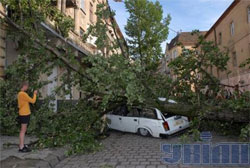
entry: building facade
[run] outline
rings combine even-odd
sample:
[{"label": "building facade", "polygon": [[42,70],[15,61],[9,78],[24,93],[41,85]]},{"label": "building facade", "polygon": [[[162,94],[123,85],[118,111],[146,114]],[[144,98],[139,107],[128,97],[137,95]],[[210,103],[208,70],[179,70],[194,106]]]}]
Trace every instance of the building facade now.
[{"label": "building facade", "polygon": [[[67,16],[69,16],[73,19],[74,23],[74,30],[69,32],[69,36],[66,39],[59,34],[54,28],[53,22],[49,20],[41,24],[48,33],[50,38],[50,43],[56,46],[66,42],[68,46],[72,48],[74,52],[77,56],[84,56],[91,54],[95,54],[101,52],[103,56],[108,56],[111,52],[104,49],[106,51],[98,51],[95,44],[96,37],[92,37],[88,38],[86,42],[82,42],[82,36],[87,30],[89,26],[96,23],[97,17],[95,13],[97,9],[97,5],[100,3],[106,3],[106,0],[52,0],[51,6],[53,4],[56,8]],[[51,81],[50,83],[41,89],[42,96],[45,97],[49,95],[56,95],[55,105],[57,106],[57,100],[63,100],[61,99],[72,100],[76,100],[80,98],[82,94],[78,91],[77,87],[72,87],[70,95],[66,95],[65,97],[61,97],[55,94],[54,89],[61,85],[60,76],[67,74],[66,70],[55,66],[50,76],[41,75],[41,80]],[[15,44],[12,40],[6,37],[6,32],[4,29],[4,25],[1,24],[0,35],[0,55],[1,53],[0,72],[1,78],[4,78],[4,69],[9,65],[13,63],[17,58],[19,53]],[[110,18],[109,22],[113,21],[116,25],[116,31],[118,38],[124,39],[119,27],[116,22],[114,18]],[[110,41],[116,40],[113,31],[110,27],[110,29],[107,33]],[[4,7],[0,4],[0,10],[6,12]]]},{"label": "building facade", "polygon": [[[168,65],[171,61],[177,57],[182,53],[183,47],[186,49],[193,49],[193,48],[196,44],[198,41],[198,35],[196,34],[194,35],[190,32],[180,32],[182,33],[178,33],[176,37],[171,40],[169,44],[168,42],[166,45],[165,56],[161,61],[161,64],[159,69],[159,73],[160,72],[167,75],[172,78],[175,78],[174,74],[172,73],[170,67],[169,69]],[[204,35],[204,32],[200,32],[203,33]]]},{"label": "building facade", "polygon": [[250,90],[250,71],[249,66],[245,67],[239,67],[248,58],[250,58],[250,0],[235,0],[226,10],[216,22],[205,35],[206,40],[212,41],[222,50],[228,50],[230,59],[227,66],[227,71],[222,72],[218,70],[214,67],[212,67],[207,71],[219,78],[223,84],[232,86],[239,85],[242,91]]}]

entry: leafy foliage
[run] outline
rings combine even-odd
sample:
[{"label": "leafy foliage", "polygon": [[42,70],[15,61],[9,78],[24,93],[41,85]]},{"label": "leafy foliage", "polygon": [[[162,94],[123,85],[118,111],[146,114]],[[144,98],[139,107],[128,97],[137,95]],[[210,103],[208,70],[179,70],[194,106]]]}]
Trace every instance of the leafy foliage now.
[{"label": "leafy foliage", "polygon": [[246,59],[240,66],[241,67],[247,67],[247,65],[250,70],[250,58]]},{"label": "leafy foliage", "polygon": [[[48,18],[53,22],[57,31],[66,37],[68,33],[72,28],[72,21],[61,13],[46,0],[36,1],[27,1],[25,0],[20,3],[16,1],[4,1],[4,4],[9,6],[15,13],[10,18],[6,17],[4,21],[10,25],[11,30],[8,34],[20,44],[18,49],[21,53],[18,58],[12,65],[7,68],[5,81],[1,81],[2,90],[7,90],[9,91],[1,93],[1,112],[1,129],[7,134],[16,133],[18,130],[15,124],[15,118],[17,115],[16,95],[20,87],[18,85],[21,81],[26,80],[30,81],[31,90],[36,89],[40,89],[50,83],[44,78],[39,78],[42,76],[47,76],[51,74],[53,67],[58,67],[63,70],[63,75],[58,76],[56,80],[58,80],[63,84],[54,90],[57,96],[65,97],[73,87],[84,93],[83,98],[79,101],[77,105],[70,106],[66,106],[57,113],[53,113],[50,104],[53,99],[53,96],[44,100],[42,105],[36,104],[32,111],[32,122],[29,131],[39,137],[38,147],[43,147],[60,146],[69,144],[70,148],[69,154],[91,151],[98,148],[99,144],[96,138],[104,126],[100,118],[104,114],[113,108],[123,104],[138,105],[143,105],[148,104],[156,99],[160,95],[165,96],[169,92],[164,88],[168,87],[170,80],[150,69],[144,68],[148,65],[142,65],[139,58],[131,62],[133,56],[129,54],[123,39],[117,36],[116,24],[112,18],[115,13],[105,4],[99,4],[97,7],[97,24],[91,25],[83,37],[83,41],[91,37],[97,37],[96,44],[98,52],[84,57],[80,56],[76,56],[74,50],[64,43],[55,45],[46,34],[45,30],[40,25],[41,22],[49,24],[46,20]],[[156,56],[152,49],[155,49],[158,54],[160,51],[160,43],[166,39],[167,35],[167,27],[164,27],[163,33],[159,35],[159,42],[156,37],[153,44],[148,37],[141,49],[146,50],[145,45],[153,45],[150,52],[146,56],[152,65],[156,65],[160,57],[156,59],[150,59]],[[168,26],[167,22],[162,20],[162,11],[159,3],[153,4],[148,1],[145,2],[150,5],[149,11],[152,10],[152,16],[157,14],[157,20],[154,24],[158,23],[162,26]],[[112,41],[107,33],[111,28],[116,36]],[[148,36],[155,31],[147,30]],[[136,6],[137,10],[141,10],[142,6]],[[155,24],[156,32],[160,27]],[[9,86],[14,86],[9,90]],[[134,2],[130,1],[127,5]],[[25,19],[21,18],[22,14]],[[32,11],[32,15],[28,14]]]},{"label": "leafy foliage", "polygon": [[[97,37],[95,43],[97,47],[97,52],[86,56],[76,55],[74,50],[64,42],[57,44],[53,42],[39,23],[51,24],[65,38],[73,27],[73,21],[50,4],[51,0],[28,0],[18,1],[12,0],[8,1],[2,0],[3,4],[9,6],[10,10],[14,11],[12,15],[3,20],[9,24],[9,35],[19,44],[18,49],[20,53],[17,60],[6,69],[6,79],[1,82],[1,98],[0,102],[1,132],[8,134],[16,133],[15,118],[17,112],[16,95],[19,89],[19,81],[28,80],[32,89],[41,89],[50,82],[40,76],[49,76],[52,72],[53,66],[62,69],[62,74],[56,78],[62,84],[55,89],[57,96],[62,98],[71,93],[73,87],[84,94],[77,104],[66,105],[57,113],[53,112],[50,105],[54,97],[46,97],[41,104],[36,104],[32,110],[32,120],[30,133],[35,134],[40,138],[37,147],[49,147],[69,145],[69,154],[91,151],[98,149],[100,145],[97,139],[104,126],[101,117],[112,109],[125,104],[141,106],[156,106],[158,97],[176,96],[186,101],[194,104],[198,98],[200,105],[204,103],[201,92],[205,85],[216,84],[209,88],[216,91],[218,84],[216,79],[207,74],[204,68],[211,66],[224,70],[228,58],[226,53],[220,52],[217,47],[206,41],[201,37],[199,43],[202,47],[200,55],[192,50],[187,50],[178,58],[171,63],[178,80],[173,82],[165,76],[156,72],[159,60],[162,56],[160,44],[167,39],[170,17],[164,18],[162,8],[158,1],[154,3],[148,0],[126,0],[125,4],[130,15],[126,29],[128,45],[118,35],[116,24],[113,18],[115,13],[105,4],[99,4],[96,9],[97,21],[96,25],[91,25],[81,40],[85,41],[92,37]],[[106,33],[111,31],[115,34],[113,39]],[[203,112],[200,112],[200,117],[197,121],[200,126]],[[190,89],[193,83],[195,87],[195,93]],[[198,127],[195,123],[193,127]],[[197,129],[194,134],[198,133]],[[202,74],[202,78],[198,75]]]},{"label": "leafy foliage", "polygon": [[160,1],[153,2],[146,0],[136,0],[138,1],[130,0],[126,0],[125,3],[126,8],[129,13],[129,17],[127,21],[127,25],[125,27],[126,33],[128,37],[129,52],[131,56],[135,59],[139,59],[141,64],[147,69],[157,69],[159,61],[163,56],[161,47],[161,43],[165,41],[168,35],[168,26],[170,22],[170,15],[163,19],[163,11],[162,7],[159,2]]},{"label": "leafy foliage", "polygon": [[[193,49],[189,49],[182,47],[183,52],[176,58],[170,62],[169,66],[173,72],[176,77],[177,88],[176,88],[178,93],[183,93],[181,97],[188,95],[188,96],[192,95],[196,97],[196,101],[200,105],[202,93],[202,90],[205,90],[208,86],[208,91],[213,93],[217,93],[219,86],[219,80],[213,75],[208,73],[209,67],[214,67],[221,71],[226,70],[226,66],[229,59],[227,52],[220,51],[220,49],[212,42],[206,41],[202,35],[195,31],[193,35],[198,36],[198,40],[197,44]],[[187,92],[189,94],[184,94]]]},{"label": "leafy foliage", "polygon": [[[81,101],[75,105],[71,105],[67,104],[68,105],[61,107],[60,113],[55,113],[49,117],[46,124],[49,124],[49,126],[42,123],[41,121],[41,125],[39,133],[37,135],[40,139],[38,144],[35,145],[40,148],[47,147],[54,147],[68,145],[69,149],[68,154],[81,153],[86,152],[90,152],[94,150],[98,150],[100,148],[100,144],[96,136],[100,134],[100,128],[103,123],[99,120],[93,127],[89,127],[97,117],[98,112],[91,108],[91,106],[87,106],[86,102]],[[71,111],[68,111],[70,106]]]}]

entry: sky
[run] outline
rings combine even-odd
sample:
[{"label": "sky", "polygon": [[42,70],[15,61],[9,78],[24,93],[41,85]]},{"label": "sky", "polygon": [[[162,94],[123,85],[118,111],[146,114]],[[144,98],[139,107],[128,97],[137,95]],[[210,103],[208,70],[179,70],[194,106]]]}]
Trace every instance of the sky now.
[{"label": "sky", "polygon": [[[234,0],[158,0],[162,6],[164,11],[163,16],[167,16],[169,13],[171,17],[171,21],[169,27],[173,30],[169,30],[168,39],[162,44],[162,48],[164,52],[165,50],[166,43],[172,40],[177,34],[173,31],[177,31],[188,32],[197,29],[201,31],[205,31],[209,29],[217,20],[222,14],[230,5]],[[125,24],[126,26],[127,19],[129,15],[126,10],[123,2],[115,2],[111,0],[109,2],[112,9],[116,11],[116,15],[115,17],[121,30],[126,39],[124,28]],[[156,0],[151,0],[154,1]]]}]

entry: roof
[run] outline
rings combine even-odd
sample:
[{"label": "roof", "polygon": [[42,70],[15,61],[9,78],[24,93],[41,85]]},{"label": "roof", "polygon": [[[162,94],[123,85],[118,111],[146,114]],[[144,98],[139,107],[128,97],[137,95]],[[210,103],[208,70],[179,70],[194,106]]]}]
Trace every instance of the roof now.
[{"label": "roof", "polygon": [[[188,46],[192,45],[191,46],[196,44],[198,40],[198,35],[193,35],[192,32],[183,32],[179,33],[176,37],[172,39],[170,43],[167,44],[168,48],[169,51],[171,49],[180,43],[185,46],[190,45]],[[200,32],[201,34],[205,34],[207,32]]]},{"label": "roof", "polygon": [[220,23],[231,11],[241,0],[234,0],[232,3],[225,11],[215,23],[209,30],[205,35],[205,39],[207,37],[218,24],[220,24]]}]

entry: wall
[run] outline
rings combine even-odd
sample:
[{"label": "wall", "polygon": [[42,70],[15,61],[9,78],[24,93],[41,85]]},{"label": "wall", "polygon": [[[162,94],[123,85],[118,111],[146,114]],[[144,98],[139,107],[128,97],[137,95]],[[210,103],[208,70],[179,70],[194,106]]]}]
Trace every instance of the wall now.
[{"label": "wall", "polygon": [[[89,25],[95,23],[97,18],[95,15],[97,3],[106,2],[105,0],[84,0],[84,5],[83,10],[80,6],[81,0],[76,0],[77,4],[78,5],[65,9],[65,14],[73,19],[74,19],[75,25],[74,31],[69,32],[69,39],[79,47],[93,54],[97,52],[95,44],[91,40],[87,41],[87,43],[83,43],[80,36],[80,28],[86,32]],[[3,76],[4,71],[4,67],[8,66],[16,60],[19,52],[18,52],[16,43],[11,40],[5,40],[6,35],[5,31],[0,31],[0,59],[0,77]],[[62,84],[58,79],[65,73],[65,70],[55,67],[54,71],[53,76],[41,75],[40,80],[49,80],[53,83],[46,86],[41,89],[42,97],[52,94],[52,90]],[[80,93],[76,87],[72,87],[72,99],[79,99]],[[58,0],[56,4],[58,9],[62,12],[62,4],[63,0]],[[94,6],[92,7],[93,11],[93,19],[91,23],[90,19],[90,2]],[[57,43],[59,40],[52,37],[51,41]],[[54,23],[49,20],[46,22],[53,27]],[[115,39],[107,31],[109,37],[111,41]],[[56,96],[57,99],[64,99],[65,97]],[[118,35],[123,38],[121,33],[119,30]],[[3,9],[0,2],[0,10],[4,10]],[[77,52],[76,50],[76,54],[78,54]]]},{"label": "wall", "polygon": [[[226,16],[215,28],[214,30],[209,33],[206,39],[210,41],[215,41],[215,33],[217,37],[217,43],[221,50],[228,50],[230,58],[228,65],[227,64],[228,71],[222,72],[217,72],[217,69],[213,68],[212,73],[220,79],[222,83],[231,85],[235,85],[239,83],[239,81],[244,82],[242,85],[250,84],[250,70],[246,68],[239,68],[239,65],[244,62],[248,58],[250,58],[250,23],[248,22],[247,9],[250,5],[250,1],[241,0]],[[235,32],[233,36],[231,34],[230,25],[234,21]],[[219,33],[223,34],[222,35],[222,40],[220,45],[219,43]],[[236,62],[234,61],[233,56],[233,52],[236,52]],[[241,88],[245,90],[250,90],[250,86]],[[226,74],[231,71],[231,74]]]},{"label": "wall", "polygon": [[[167,74],[170,77],[175,78],[174,74],[173,73],[168,66],[168,63],[172,61],[174,58],[174,51],[176,51],[176,56],[177,58],[180,54],[181,56],[182,51],[182,47],[177,45],[178,46],[175,46],[169,50],[166,50],[165,55],[166,58],[161,60],[161,65],[158,71],[159,72]],[[194,47],[189,45],[185,45],[183,46],[187,49],[191,49]]]}]

